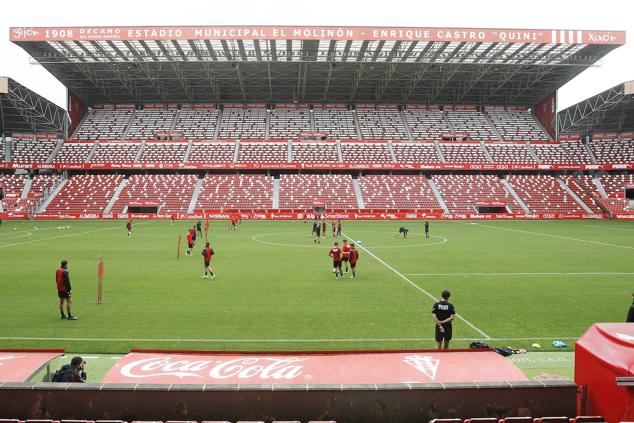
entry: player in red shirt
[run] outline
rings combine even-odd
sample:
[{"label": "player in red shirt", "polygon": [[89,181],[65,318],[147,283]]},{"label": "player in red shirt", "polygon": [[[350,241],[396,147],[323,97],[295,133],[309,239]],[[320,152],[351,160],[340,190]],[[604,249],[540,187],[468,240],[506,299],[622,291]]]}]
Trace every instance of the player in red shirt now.
[{"label": "player in red shirt", "polygon": [[327,224],[324,216],[322,223],[322,237],[325,238],[326,238],[327,235],[326,234]]},{"label": "player in red shirt", "polygon": [[356,266],[358,259],[359,255],[358,251],[355,247],[354,243],[350,243],[350,252],[349,261],[352,272],[352,274],[351,278],[355,278],[356,276]]},{"label": "player in red shirt", "polygon": [[333,273],[335,273],[336,278],[343,277],[342,269],[341,264],[341,259],[342,251],[339,247],[338,242],[335,242],[333,248],[331,248],[328,254],[333,260]]},{"label": "player in red shirt", "polygon": [[211,257],[215,254],[209,243],[207,242],[205,247],[202,251],[202,255],[204,260],[204,267],[205,273],[202,277],[203,279],[208,278],[208,272],[210,275],[211,279],[215,279],[215,275],[210,267]]},{"label": "player in red shirt", "polygon": [[191,256],[191,252],[194,246],[194,244],[193,235],[191,230],[189,230],[187,234],[187,237],[188,249],[186,253],[187,256]]},{"label": "player in red shirt", "polygon": [[345,262],[345,272],[347,273],[349,269],[348,265],[350,254],[350,252],[351,248],[346,239],[343,240],[343,245],[341,249],[342,251],[342,260],[344,264]]},{"label": "player in red shirt", "polygon": [[205,238],[209,237],[208,236],[209,228],[209,220],[206,220],[205,225]]},{"label": "player in red shirt", "polygon": [[342,224],[341,220],[338,220],[337,227],[337,236],[341,236],[342,234]]},{"label": "player in red shirt", "polygon": [[127,227],[128,237],[132,236],[131,235],[132,229],[132,221],[131,219],[127,222],[126,229]]},{"label": "player in red shirt", "polygon": [[[77,320],[77,316],[71,314],[72,303],[71,294],[71,285],[68,273],[68,260],[62,260],[60,267],[56,271],[56,282],[59,300],[59,308],[61,315],[61,319],[73,320]],[[66,308],[68,316],[65,316],[63,306],[66,301]]]}]

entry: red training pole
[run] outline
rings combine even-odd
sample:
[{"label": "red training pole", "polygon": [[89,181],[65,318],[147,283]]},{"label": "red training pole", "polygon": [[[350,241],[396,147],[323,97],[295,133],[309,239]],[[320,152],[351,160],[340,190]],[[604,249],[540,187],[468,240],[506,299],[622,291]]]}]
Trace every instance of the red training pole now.
[{"label": "red training pole", "polygon": [[101,256],[98,265],[98,270],[97,274],[98,278],[98,299],[97,304],[101,304],[102,302],[102,289],[104,273],[104,262]]},{"label": "red training pole", "polygon": [[182,234],[179,234],[178,241],[177,255],[177,259],[180,259],[181,241],[182,239]]}]

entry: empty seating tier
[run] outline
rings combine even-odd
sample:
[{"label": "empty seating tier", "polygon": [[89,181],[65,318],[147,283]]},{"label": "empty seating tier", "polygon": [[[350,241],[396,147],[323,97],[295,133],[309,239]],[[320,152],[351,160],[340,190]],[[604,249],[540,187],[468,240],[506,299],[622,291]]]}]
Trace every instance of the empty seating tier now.
[{"label": "empty seating tier", "polygon": [[197,200],[196,209],[268,209],[272,208],[273,183],[273,177],[262,175],[206,175]]},{"label": "empty seating tier", "polygon": [[337,149],[337,144],[333,142],[294,142],[292,145],[292,161],[297,162],[338,162],[339,160]]},{"label": "empty seating tier", "polygon": [[183,213],[187,211],[193,194],[197,179],[197,175],[161,174],[153,175],[132,175],[121,192],[111,211],[115,213],[123,212],[130,201],[151,200],[156,200],[160,202],[159,211],[163,213]]},{"label": "empty seating tier", "polygon": [[20,211],[22,203],[20,197],[24,188],[24,186],[28,178],[27,175],[8,175],[0,174],[0,187],[4,195],[2,202],[4,210],[9,212]]},{"label": "empty seating tier", "polygon": [[536,161],[530,153],[526,144],[522,143],[510,144],[499,144],[488,143],[485,146],[493,160],[494,163],[536,163]]},{"label": "empty seating tier", "polygon": [[[579,163],[580,154],[572,154],[567,150],[564,149],[561,144],[550,143],[546,144],[531,144],[531,147],[542,164],[568,164]],[[590,161],[586,162],[590,164]]]},{"label": "empty seating tier", "polygon": [[357,109],[356,113],[362,138],[369,140],[404,140],[408,139],[407,132],[400,114],[399,110],[375,110]]},{"label": "empty seating tier", "polygon": [[461,111],[449,111],[446,116],[452,127],[455,133],[468,133],[470,139],[477,140],[497,140],[499,139],[493,127],[489,123],[484,114],[477,111]]},{"label": "empty seating tier", "polygon": [[236,108],[231,108],[225,107],[222,113],[218,135],[219,139],[264,139],[266,135],[266,130],[267,110],[264,108],[252,108],[248,109]]},{"label": "empty seating tier", "polygon": [[590,186],[588,186],[586,180],[570,175],[562,175],[561,178],[572,191],[595,213],[603,213],[598,203],[595,199],[595,197],[592,193],[596,188],[592,182]]},{"label": "empty seating tier", "polygon": [[11,143],[11,158],[13,162],[23,163],[36,162],[46,162],[47,160],[54,150],[57,144],[56,142],[46,141],[18,140],[13,140]]},{"label": "empty seating tier", "polygon": [[440,150],[447,163],[488,163],[488,160],[483,151],[479,143],[466,144],[452,143],[444,143],[439,143]]},{"label": "empty seating tier", "polygon": [[342,142],[341,146],[343,162],[354,163],[389,163],[393,162],[387,143],[371,143],[349,142]]},{"label": "empty seating tier", "polygon": [[178,133],[182,133],[184,139],[205,139],[210,140],[214,138],[217,123],[219,114],[218,110],[214,109],[196,109],[194,110],[181,110],[177,113],[176,118],[172,132]]},{"label": "empty seating tier", "polygon": [[585,148],[582,142],[578,141],[561,141],[560,145],[566,152],[568,156],[575,160],[571,163],[584,163],[588,164],[592,163],[592,159]]},{"label": "empty seating tier", "polygon": [[256,142],[241,142],[239,146],[239,151],[238,162],[288,162],[288,142],[266,142],[262,143]]},{"label": "empty seating tier", "polygon": [[532,114],[528,111],[496,111],[487,111],[491,121],[498,131],[504,140],[513,141],[546,141],[551,140],[549,136]]},{"label": "empty seating tier", "polygon": [[87,114],[75,132],[73,138],[80,140],[121,140],[126,129],[134,113],[134,110],[120,110],[116,111],[102,110],[90,110]]},{"label": "empty seating tier", "polygon": [[47,207],[45,212],[56,213],[99,213],[103,212],[119,184],[125,178],[121,175],[99,175],[90,174],[86,175],[76,175],[71,177]]},{"label": "empty seating tier", "polygon": [[634,140],[630,139],[624,139],[620,140],[616,139],[607,139],[603,140],[592,140],[589,144],[597,161],[598,164],[613,163],[634,163]]},{"label": "empty seating tier", "polygon": [[225,163],[229,162],[233,162],[236,144],[233,142],[226,142],[224,143],[193,143],[191,148],[189,157],[187,161],[191,163],[216,162],[221,162]]},{"label": "empty seating tier", "polygon": [[354,115],[352,111],[341,109],[314,109],[313,112],[315,131],[326,133],[329,139],[358,139],[358,137],[354,121]]},{"label": "empty seating tier", "polygon": [[141,145],[141,143],[99,143],[96,150],[91,159],[90,162],[95,163],[110,163],[133,162],[135,159]]},{"label": "empty seating tier", "polygon": [[156,139],[156,133],[165,132],[170,132],[176,116],[176,110],[138,110],[135,114],[125,137],[126,139],[147,140]]},{"label": "empty seating tier", "polygon": [[612,213],[619,212],[630,211],[634,210],[629,207],[629,200],[626,199],[624,190],[626,186],[634,186],[634,174],[624,175],[617,175],[612,174],[608,175],[600,175],[599,179],[605,190],[609,198],[600,200],[605,207]]},{"label": "empty seating tier", "polygon": [[413,109],[411,110],[405,110],[403,113],[411,135],[413,140],[441,140],[441,134],[451,132],[446,120],[444,112],[437,110],[421,110]]},{"label": "empty seating tier", "polygon": [[392,147],[396,158],[396,162],[401,163],[440,163],[442,161],[438,155],[435,147],[433,143],[393,143]]},{"label": "empty seating tier", "polygon": [[53,158],[53,162],[60,163],[80,163],[85,162],[88,156],[94,147],[94,143],[65,143],[60,150],[57,155]]},{"label": "empty seating tier", "polygon": [[426,177],[419,175],[367,175],[359,178],[359,183],[364,203],[365,208],[376,209],[411,209],[437,210],[441,209],[431,188]]},{"label": "empty seating tier", "polygon": [[554,176],[543,175],[510,175],[506,178],[512,186],[514,190],[531,211],[535,213],[585,213],[583,209],[561,186]]},{"label": "empty seating tier", "polygon": [[502,184],[500,178],[495,175],[434,175],[433,179],[437,186],[450,212],[461,213],[478,213],[477,203],[502,203],[506,205],[508,211],[512,213],[523,213],[524,211]]},{"label": "empty seating tier", "polygon": [[146,143],[139,159],[139,162],[172,163],[178,163],[183,162],[188,144],[186,143]]},{"label": "empty seating tier", "polygon": [[358,208],[358,204],[355,194],[351,175],[301,175],[280,175],[279,207],[282,209],[312,209],[313,201],[318,200],[324,201],[329,209],[354,209]]},{"label": "empty seating tier", "polygon": [[279,108],[271,111],[269,125],[269,139],[294,139],[299,138],[299,134],[303,132],[304,133],[311,132],[311,122],[310,112],[308,108],[297,109]]}]

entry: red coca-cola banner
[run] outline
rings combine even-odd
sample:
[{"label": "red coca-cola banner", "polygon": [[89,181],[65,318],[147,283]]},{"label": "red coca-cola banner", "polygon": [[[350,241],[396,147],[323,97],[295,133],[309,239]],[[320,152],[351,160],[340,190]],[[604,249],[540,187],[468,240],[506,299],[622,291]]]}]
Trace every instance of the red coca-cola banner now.
[{"label": "red coca-cola banner", "polygon": [[[480,163],[370,163],[308,162],[304,163],[292,162],[220,162],[186,163],[149,162],[137,163],[130,162],[112,163],[31,163],[0,162],[0,169],[49,170],[172,170],[294,170],[302,169],[309,170],[428,170],[475,170],[492,171],[505,170],[509,171],[522,170],[551,170],[555,171],[568,170],[634,170],[634,163],[590,164],[547,164],[525,163],[510,164]],[[261,143],[265,141],[253,141]]]},{"label": "red coca-cola banner", "polygon": [[596,133],[592,135],[592,139],[595,140],[616,140],[620,139],[620,134],[616,132],[612,132],[610,133]]},{"label": "red coca-cola banner", "polygon": [[297,384],[305,385],[322,384],[391,384],[525,381],[527,377],[513,363],[493,351],[463,351],[455,352],[419,351],[384,353],[249,354],[182,354],[133,352],[120,359],[104,378],[103,383],[180,384],[250,384],[254,385]]},{"label": "red coca-cola banner", "polygon": [[562,141],[581,141],[582,137],[580,134],[563,134],[559,136],[559,139]]},{"label": "red coca-cola banner", "polygon": [[0,350],[0,382],[24,382],[47,363],[54,358],[61,356],[65,352],[62,350]]}]

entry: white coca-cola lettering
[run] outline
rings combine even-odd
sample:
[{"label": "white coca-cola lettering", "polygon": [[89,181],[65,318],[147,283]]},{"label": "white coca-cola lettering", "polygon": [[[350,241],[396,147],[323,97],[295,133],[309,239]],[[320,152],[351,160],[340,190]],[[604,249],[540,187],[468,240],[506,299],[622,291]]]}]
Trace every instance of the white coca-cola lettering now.
[{"label": "white coca-cola lettering", "polygon": [[203,371],[211,367],[209,371],[209,376],[216,379],[226,379],[234,377],[241,379],[247,379],[257,377],[261,379],[293,379],[301,375],[302,366],[293,364],[309,359],[291,358],[245,357],[228,360],[199,360],[195,361],[183,360],[173,360],[169,357],[153,357],[145,359],[133,361],[123,366],[120,371],[122,375],[132,378],[144,378],[162,376],[176,376],[182,378],[191,377],[200,378],[204,377]]},{"label": "white coca-cola lettering", "polygon": [[301,375],[302,366],[290,365],[290,364],[308,360],[307,358],[303,359],[295,358],[239,358],[222,362],[210,370],[209,375],[213,378],[224,379],[236,376],[241,379],[245,379],[259,375],[260,379],[293,379]]}]

